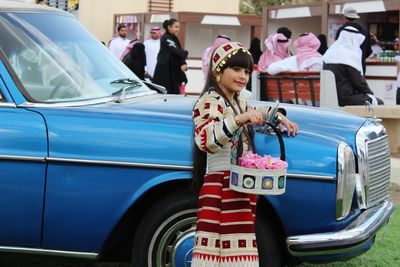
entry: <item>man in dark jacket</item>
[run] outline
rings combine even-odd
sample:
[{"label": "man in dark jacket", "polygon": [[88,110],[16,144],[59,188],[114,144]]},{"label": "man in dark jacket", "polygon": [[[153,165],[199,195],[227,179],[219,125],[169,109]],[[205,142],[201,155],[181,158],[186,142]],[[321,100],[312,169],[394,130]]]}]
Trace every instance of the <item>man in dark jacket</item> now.
[{"label": "man in dark jacket", "polygon": [[338,98],[339,106],[354,105],[364,105],[366,101],[370,102],[373,105],[383,104],[382,100],[374,96],[373,92],[369,87],[362,73],[362,68],[361,61],[362,53],[360,45],[366,37],[354,27],[350,26],[346,26],[341,32],[338,39],[332,44],[323,56],[323,60],[324,64],[323,69],[330,70],[334,73]]},{"label": "man in dark jacket", "polygon": [[343,10],[344,25],[338,29],[336,35],[335,39],[337,40],[339,36],[341,31],[347,26],[351,26],[357,29],[365,38],[360,47],[362,51],[362,57],[361,61],[363,72],[364,77],[365,75],[366,69],[366,65],[365,61],[372,53],[371,45],[370,43],[370,39],[371,39],[369,31],[366,31],[360,24],[356,23],[356,19],[360,18],[355,9],[351,7],[348,7]]}]

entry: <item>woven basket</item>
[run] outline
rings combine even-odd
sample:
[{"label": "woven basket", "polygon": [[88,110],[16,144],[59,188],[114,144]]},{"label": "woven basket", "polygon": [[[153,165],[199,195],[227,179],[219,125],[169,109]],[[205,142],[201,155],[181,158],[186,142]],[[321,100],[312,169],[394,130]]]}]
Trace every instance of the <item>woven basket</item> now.
[{"label": "woven basket", "polygon": [[[231,165],[231,170],[230,175],[229,186],[232,190],[244,193],[262,195],[279,195],[285,193],[286,185],[286,178],[287,168],[276,170],[259,169],[242,167],[237,165]],[[285,161],[285,150],[283,141],[282,137],[280,133],[274,125],[267,123],[273,129],[277,136],[280,144],[280,159]]]}]

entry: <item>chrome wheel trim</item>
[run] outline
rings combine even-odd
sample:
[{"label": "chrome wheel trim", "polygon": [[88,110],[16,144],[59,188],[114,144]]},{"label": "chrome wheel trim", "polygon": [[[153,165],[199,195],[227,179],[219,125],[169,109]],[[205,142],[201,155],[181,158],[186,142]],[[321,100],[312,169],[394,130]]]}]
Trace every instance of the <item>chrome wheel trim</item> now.
[{"label": "chrome wheel trim", "polygon": [[[152,253],[156,248],[156,266],[159,267],[163,266],[168,267],[175,266],[175,262],[174,257],[176,255],[176,251],[179,245],[183,242],[185,238],[189,238],[194,235],[196,224],[196,215],[197,209],[188,209],[174,214],[165,220],[164,223],[159,226],[155,232],[151,240],[150,244],[147,258],[148,266],[151,267],[153,266],[152,259]],[[157,239],[165,227],[173,221],[187,214],[193,214],[192,216],[179,220],[169,227],[166,231],[162,236],[159,242],[156,244]]]}]

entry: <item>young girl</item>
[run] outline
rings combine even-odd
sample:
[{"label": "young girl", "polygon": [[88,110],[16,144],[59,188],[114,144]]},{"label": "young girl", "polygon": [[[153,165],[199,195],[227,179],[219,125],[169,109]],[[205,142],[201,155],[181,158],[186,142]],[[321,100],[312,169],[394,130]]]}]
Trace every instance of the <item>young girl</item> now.
[{"label": "young girl", "polygon": [[[193,182],[200,189],[199,196],[196,234],[192,262],[192,267],[203,266],[258,266],[258,256],[255,231],[256,196],[237,192],[229,189],[230,163],[236,164],[243,151],[255,148],[252,141],[252,130],[245,124],[260,124],[264,122],[262,112],[251,108],[239,97],[239,93],[246,85],[253,67],[252,55],[238,42],[229,42],[221,45],[214,52],[211,58],[210,70],[205,88],[195,106],[193,112],[193,117],[195,125],[195,135]],[[281,114],[279,114],[290,135],[297,133],[298,127]]]}]

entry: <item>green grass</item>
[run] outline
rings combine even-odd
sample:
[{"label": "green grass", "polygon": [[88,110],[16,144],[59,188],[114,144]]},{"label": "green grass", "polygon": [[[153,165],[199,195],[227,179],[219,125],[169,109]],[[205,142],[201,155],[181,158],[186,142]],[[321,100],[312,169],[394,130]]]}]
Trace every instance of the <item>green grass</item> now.
[{"label": "green grass", "polygon": [[[389,267],[393,266],[394,267],[400,266],[400,251],[399,247],[400,235],[400,206],[397,206],[388,225],[386,231],[384,227],[378,232],[376,238],[375,243],[371,249],[365,253],[355,258],[349,260],[345,262],[340,262],[336,263],[319,265],[311,264],[300,264],[301,267],[321,266],[332,267],[357,267],[366,266],[371,267],[380,267],[382,266]],[[382,240],[383,236],[384,238],[383,243]]]}]

